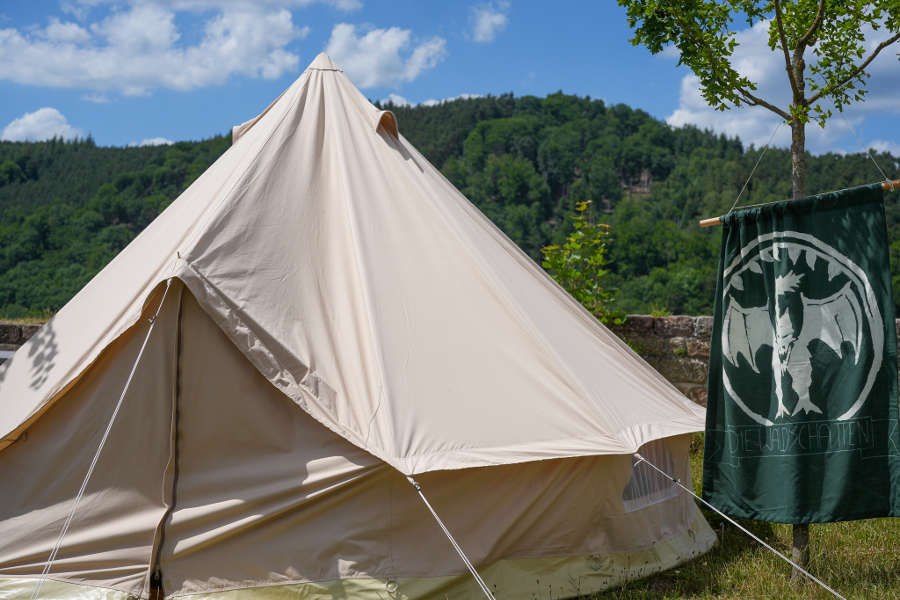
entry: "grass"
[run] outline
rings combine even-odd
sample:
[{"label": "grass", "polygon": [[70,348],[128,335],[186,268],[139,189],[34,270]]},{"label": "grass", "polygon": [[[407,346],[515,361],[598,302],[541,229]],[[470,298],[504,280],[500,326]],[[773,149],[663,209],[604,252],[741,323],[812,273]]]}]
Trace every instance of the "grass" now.
[{"label": "grass", "polygon": [[48,319],[48,317],[25,317],[23,318],[0,318],[0,324],[27,325],[43,325]]},{"label": "grass", "polygon": [[24,317],[11,318],[0,315],[0,324],[29,325],[35,325],[33,324],[41,325],[47,321],[53,316],[53,312],[46,308],[45,310],[35,315]]},{"label": "grass", "polygon": [[[713,512],[704,510],[704,515],[719,537],[719,543],[708,553],[674,569],[594,595],[586,596],[581,600],[698,599],[709,600],[773,598],[783,599],[834,598],[831,594],[812,583],[792,584],[790,580],[791,567]],[[894,518],[811,525],[810,530],[810,572],[847,598],[862,599],[900,599],[900,518]],[[784,554],[790,555],[791,525],[742,520],[741,524]],[[696,434],[691,447],[691,464],[695,492],[699,494],[702,468],[703,434]]]}]

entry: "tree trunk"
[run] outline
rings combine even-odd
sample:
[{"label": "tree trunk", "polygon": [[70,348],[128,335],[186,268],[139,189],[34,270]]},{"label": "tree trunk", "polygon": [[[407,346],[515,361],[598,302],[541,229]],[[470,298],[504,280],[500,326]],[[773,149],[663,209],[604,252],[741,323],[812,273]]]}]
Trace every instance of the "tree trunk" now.
[{"label": "tree trunk", "polygon": [[[792,558],[793,562],[807,570],[809,559],[809,524],[794,524],[792,527]],[[805,581],[805,576],[795,568],[792,570],[791,581],[796,582]]]},{"label": "tree trunk", "polygon": [[792,139],[791,144],[792,174],[792,198],[796,200],[806,196],[806,172],[805,149],[805,123],[799,121],[799,119],[795,119],[791,124]]},{"label": "tree trunk", "polygon": [[[805,128],[805,124],[799,119],[795,118],[791,123],[792,138],[791,145],[792,171],[792,198],[796,200],[806,196]],[[809,524],[794,524],[792,528],[792,560],[802,568],[807,569],[809,560]],[[806,579],[801,572],[794,568],[791,577],[792,581],[796,583]]]}]

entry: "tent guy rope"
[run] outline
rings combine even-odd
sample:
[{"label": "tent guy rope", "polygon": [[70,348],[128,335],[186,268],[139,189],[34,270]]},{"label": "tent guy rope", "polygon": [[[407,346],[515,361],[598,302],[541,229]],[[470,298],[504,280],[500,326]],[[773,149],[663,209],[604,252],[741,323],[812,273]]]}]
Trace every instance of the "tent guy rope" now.
[{"label": "tent guy rope", "polygon": [[[722,224],[722,216],[713,217],[704,219],[699,222],[700,227],[708,227]],[[881,185],[882,189],[886,191],[900,190],[900,180],[893,180],[891,181],[884,181]]]},{"label": "tent guy rope", "polygon": [[426,506],[466,566],[488,600],[496,600],[491,591],[454,538],[440,518],[423,493],[420,485],[416,480],[407,475],[407,480],[411,483]]},{"label": "tent guy rope", "polygon": [[670,480],[681,489],[689,494],[766,548],[791,565],[796,570],[804,575],[840,600],[847,600],[846,598],[780,552],[711,504],[696,494],[690,489],[681,483],[679,479],[667,473],[648,460],[638,453],[633,454],[638,460],[634,464],[632,468],[643,462],[660,474]]},{"label": "tent guy rope", "polygon": [[31,600],[35,600],[39,596],[43,585],[61,547],[64,538],[73,520],[80,502],[84,494],[88,483],[93,473],[105,444],[128,391],[144,352],[171,285],[171,278],[166,281],[165,290],[155,313],[149,320],[150,325],[144,339],[119,398],[105,429],[95,453],[65,521],[31,596]]}]

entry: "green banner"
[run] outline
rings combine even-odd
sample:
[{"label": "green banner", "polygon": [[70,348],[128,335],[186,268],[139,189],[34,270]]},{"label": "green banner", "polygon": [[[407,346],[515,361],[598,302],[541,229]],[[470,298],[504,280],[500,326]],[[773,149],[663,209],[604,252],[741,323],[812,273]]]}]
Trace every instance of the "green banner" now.
[{"label": "green banner", "polygon": [[879,184],[735,211],[722,218],[724,226],[711,347],[703,478],[703,498],[730,515],[784,523],[826,522],[900,515],[900,433],[898,429],[897,346],[882,191]]}]

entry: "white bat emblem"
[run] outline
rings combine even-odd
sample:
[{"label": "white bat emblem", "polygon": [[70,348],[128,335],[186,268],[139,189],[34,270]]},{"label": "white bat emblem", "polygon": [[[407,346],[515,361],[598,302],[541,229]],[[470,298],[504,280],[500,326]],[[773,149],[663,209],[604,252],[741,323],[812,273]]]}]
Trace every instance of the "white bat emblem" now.
[{"label": "white bat emblem", "polygon": [[[732,365],[738,366],[738,359],[742,354],[756,374],[760,372],[755,353],[764,345],[772,347],[772,366],[778,405],[776,418],[810,412],[822,414],[822,410],[811,401],[809,392],[812,381],[812,366],[809,345],[813,340],[820,340],[833,350],[838,356],[842,356],[841,346],[845,341],[852,345],[854,364],[859,363],[863,331],[863,312],[849,282],[837,292],[823,299],[810,299],[797,290],[803,276],[792,273],[776,278],[776,292],[774,324],[768,306],[744,308],[733,298],[723,320],[723,354]],[[780,300],[790,294],[798,294],[802,307],[802,324],[797,335],[788,310]],[[798,401],[792,412],[785,407],[782,380],[784,374],[791,374],[791,387],[798,397]]]}]

